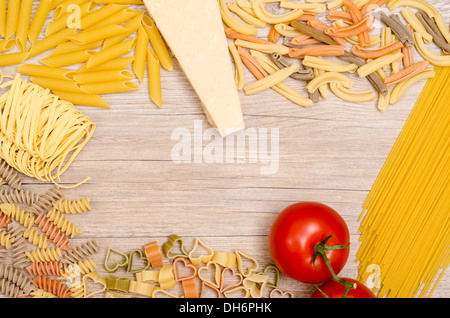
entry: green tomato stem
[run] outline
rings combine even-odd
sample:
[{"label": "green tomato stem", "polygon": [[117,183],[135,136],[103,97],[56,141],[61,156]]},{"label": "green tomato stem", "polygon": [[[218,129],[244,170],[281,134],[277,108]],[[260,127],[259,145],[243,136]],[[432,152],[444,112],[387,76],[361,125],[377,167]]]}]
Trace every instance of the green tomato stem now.
[{"label": "green tomato stem", "polygon": [[321,256],[333,277],[332,279],[337,282],[343,284],[345,288],[344,294],[343,294],[342,298],[345,298],[349,291],[356,288],[356,284],[346,281],[336,275],[332,267],[329,259],[326,254],[327,251],[347,248],[350,245],[335,245],[329,246],[325,245],[328,240],[333,236],[331,235],[326,237],[323,241],[315,245],[314,249],[313,260],[313,264],[315,267],[315,260],[317,256]]}]

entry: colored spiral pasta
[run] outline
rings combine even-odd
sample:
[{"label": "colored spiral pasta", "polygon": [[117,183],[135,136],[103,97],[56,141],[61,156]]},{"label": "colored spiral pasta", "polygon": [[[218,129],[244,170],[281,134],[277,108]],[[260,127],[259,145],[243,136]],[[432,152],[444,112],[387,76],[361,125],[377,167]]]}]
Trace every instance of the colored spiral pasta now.
[{"label": "colored spiral pasta", "polygon": [[32,284],[37,288],[42,289],[51,293],[55,295],[59,298],[69,298],[72,292],[70,290],[68,286],[60,282],[55,279],[41,275],[39,275],[34,277],[31,281]]},{"label": "colored spiral pasta", "polygon": [[91,272],[94,272],[97,267],[96,262],[92,259],[85,259],[87,260],[78,261],[77,263],[66,265],[60,274],[60,279],[70,280],[73,279],[78,278],[82,276]]},{"label": "colored spiral pasta", "polygon": [[32,191],[21,189],[22,190],[14,189],[1,189],[0,192],[0,202],[12,203],[21,204],[32,205],[39,197],[39,195],[32,192]]},{"label": "colored spiral pasta", "polygon": [[31,262],[42,262],[57,261],[61,260],[62,254],[61,250],[58,248],[51,247],[53,248],[37,249],[35,249],[31,251],[26,251],[25,253]]},{"label": "colored spiral pasta", "polygon": [[64,217],[60,211],[55,208],[53,208],[49,210],[47,214],[47,218],[66,235],[72,238],[77,235],[83,232],[82,231],[82,230],[75,225],[69,220],[65,217]]},{"label": "colored spiral pasta", "polygon": [[52,207],[53,203],[57,201],[63,197],[63,194],[56,187],[52,187],[54,188],[49,189],[46,193],[40,196],[38,200],[35,201],[29,209],[29,212],[36,214],[41,214],[46,212]]},{"label": "colored spiral pasta", "polygon": [[8,265],[0,264],[0,278],[2,278],[19,287],[20,290],[25,291],[30,286],[30,282],[28,277],[24,271],[23,273],[23,271],[13,267],[14,266]]},{"label": "colored spiral pasta", "polygon": [[64,199],[58,200],[55,204],[55,208],[59,211],[63,213],[71,213],[69,214],[81,213],[86,212],[91,210],[90,202],[90,198],[81,198],[83,199],[73,200],[68,200]]},{"label": "colored spiral pasta", "polygon": [[0,293],[12,298],[16,298],[19,295],[20,289],[19,287],[6,279],[1,279],[0,282]]},{"label": "colored spiral pasta", "polygon": [[8,163],[1,159],[0,160],[0,175],[1,177],[11,188],[20,190],[22,182],[20,177],[16,170],[14,170],[10,165],[9,167]]},{"label": "colored spiral pasta", "polygon": [[3,230],[1,231],[0,232],[0,245],[6,248],[6,249],[10,249],[14,241],[14,237],[13,237],[5,231]]},{"label": "colored spiral pasta", "polygon": [[70,250],[70,242],[67,236],[65,236],[63,232],[51,221],[49,219],[45,214],[41,214],[36,218],[35,223],[45,234],[48,237],[53,241],[56,246],[62,250]]},{"label": "colored spiral pasta", "polygon": [[15,239],[12,245],[11,252],[12,250],[12,266],[15,268],[23,269],[29,264],[29,260],[26,254],[27,248],[26,240],[23,236],[24,231],[20,224],[15,223],[11,223],[8,227],[8,231]]},{"label": "colored spiral pasta", "polygon": [[1,203],[0,206],[0,211],[12,219],[16,220],[17,221],[25,227],[28,228],[32,226],[35,220],[34,216],[33,216],[28,212],[16,205],[9,203]]},{"label": "colored spiral pasta", "polygon": [[50,275],[58,276],[60,275],[62,271],[63,265],[60,261],[53,261],[49,262],[35,262],[28,266],[26,269],[29,274],[36,275],[43,275],[52,276]]},{"label": "colored spiral pasta", "polygon": [[39,248],[47,248],[50,241],[48,237],[42,233],[40,233],[36,230],[33,228],[27,228],[23,233],[23,237],[27,239],[31,243]]},{"label": "colored spiral pasta", "polygon": [[77,262],[86,258],[98,252],[99,246],[99,245],[95,240],[91,240],[73,248],[72,247],[72,251],[66,251],[66,253],[63,260],[62,259],[63,263],[77,263]]}]

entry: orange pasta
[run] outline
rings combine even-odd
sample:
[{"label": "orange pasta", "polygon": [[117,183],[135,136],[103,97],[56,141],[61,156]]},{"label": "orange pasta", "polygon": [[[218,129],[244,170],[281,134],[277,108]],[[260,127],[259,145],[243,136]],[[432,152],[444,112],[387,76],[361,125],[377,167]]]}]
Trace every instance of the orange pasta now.
[{"label": "orange pasta", "polygon": [[36,218],[35,223],[45,234],[48,237],[54,242],[56,246],[62,250],[71,251],[70,242],[67,236],[58,228],[55,225],[46,215],[47,214],[43,213]]},{"label": "orange pasta", "polygon": [[188,278],[190,279],[182,280],[182,285],[184,293],[184,297],[187,298],[198,298],[198,294],[195,279],[193,278]]},{"label": "orange pasta", "polygon": [[330,36],[340,37],[344,38],[345,37],[349,37],[362,34],[364,32],[366,32],[370,30],[372,26],[372,19],[374,19],[370,16],[366,16],[360,21],[349,26],[343,27],[332,27],[328,28],[323,32],[326,34]]},{"label": "orange pasta", "polygon": [[304,46],[316,44],[322,43],[322,42],[314,38],[306,36],[306,38],[301,39],[301,37],[300,36],[291,40],[291,44],[299,46]]},{"label": "orange pasta", "polygon": [[341,20],[348,24],[352,24],[354,22],[350,14],[350,13],[342,11],[334,10],[330,10],[328,15],[327,18],[330,22],[331,21]]},{"label": "orange pasta", "polygon": [[302,59],[305,55],[316,56],[341,56],[345,54],[344,46],[338,45],[316,45],[318,46],[313,46],[302,48],[290,48],[289,53],[289,57]]},{"label": "orange pasta", "polygon": [[429,63],[428,61],[422,61],[414,64],[404,69],[397,73],[393,74],[389,76],[384,80],[385,84],[389,86],[392,85],[396,84],[400,82],[408,79],[420,73],[426,69],[428,67]]},{"label": "orange pasta", "polygon": [[361,9],[362,14],[364,15],[378,8],[379,8],[388,2],[390,1],[388,0],[370,0],[369,2],[364,5]]},{"label": "orange pasta", "polygon": [[225,28],[224,30],[227,37],[227,38],[232,39],[239,39],[247,41],[254,43],[265,44],[270,44],[272,43],[264,39],[254,36],[240,33],[230,28]]},{"label": "orange pasta", "polygon": [[[348,9],[353,23],[357,23],[363,20],[364,15],[355,4],[352,0],[344,0],[344,4]],[[357,35],[358,36],[360,41],[361,46],[366,47],[364,46],[369,46],[370,42],[370,37],[369,32],[365,31]]]},{"label": "orange pasta", "polygon": [[36,288],[45,290],[53,294],[59,298],[68,298],[70,297],[72,293],[67,285],[64,284],[56,280],[49,277],[46,277],[42,275],[38,275],[31,279],[31,282]]},{"label": "orange pasta", "polygon": [[267,73],[262,67],[245,48],[239,47],[238,48],[238,52],[244,64],[255,77],[255,78],[259,80],[269,75]]},{"label": "orange pasta", "polygon": [[[330,27],[325,23],[321,21],[317,20],[311,20],[307,22],[308,25],[321,32],[326,32],[324,31]],[[346,45],[346,41],[342,38],[331,36],[330,36],[333,40],[339,44],[339,45],[344,46]]]},{"label": "orange pasta", "polygon": [[301,21],[306,22],[313,19],[316,19],[316,13],[310,12],[305,11],[303,14],[295,19],[293,20],[296,21]]},{"label": "orange pasta", "polygon": [[279,40],[280,36],[280,33],[275,29],[275,25],[272,25],[272,26],[269,33],[268,38],[269,41],[275,43]]},{"label": "orange pasta", "polygon": [[397,41],[390,44],[380,48],[376,49],[368,49],[364,48],[361,46],[357,45],[352,48],[351,51],[353,54],[359,57],[367,59],[377,58],[391,53],[403,48],[404,48],[404,44],[401,42]]},{"label": "orange pasta", "polygon": [[161,251],[157,243],[158,242],[151,242],[144,245],[144,249],[145,255],[147,259],[150,263],[152,268],[157,268],[163,266],[163,260]]},{"label": "orange pasta", "polygon": [[34,275],[49,275],[47,276],[54,275],[59,276],[61,273],[62,266],[63,268],[62,262],[58,261],[52,261],[48,262],[34,262],[26,268],[29,274]]},{"label": "orange pasta", "polygon": [[8,216],[4,214],[0,214],[0,228],[7,227],[10,222],[10,220]]}]

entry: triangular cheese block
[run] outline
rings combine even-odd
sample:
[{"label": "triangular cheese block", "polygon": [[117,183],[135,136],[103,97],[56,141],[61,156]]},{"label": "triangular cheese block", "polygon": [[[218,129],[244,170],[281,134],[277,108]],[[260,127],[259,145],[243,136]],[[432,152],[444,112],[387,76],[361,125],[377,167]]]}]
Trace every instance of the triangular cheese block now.
[{"label": "triangular cheese block", "polygon": [[240,100],[236,86],[233,68],[228,49],[227,42],[217,0],[144,0],[146,7],[168,45],[172,51],[201,101],[207,118],[211,125],[217,128],[223,137],[237,131],[244,129],[244,124]]}]

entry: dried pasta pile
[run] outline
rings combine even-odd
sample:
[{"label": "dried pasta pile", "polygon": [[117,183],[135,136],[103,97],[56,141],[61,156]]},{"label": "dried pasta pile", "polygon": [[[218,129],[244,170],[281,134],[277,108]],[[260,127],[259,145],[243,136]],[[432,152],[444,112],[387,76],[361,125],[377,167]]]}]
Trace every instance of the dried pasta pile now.
[{"label": "dried pasta pile", "polygon": [[[450,49],[450,33],[440,13],[424,0],[351,0],[315,1],[304,3],[289,1],[238,0],[234,1],[219,0],[222,17],[226,25],[225,32],[228,38],[232,40],[229,44],[230,53],[235,63],[237,86],[249,95],[271,88],[298,105],[310,107],[321,98],[327,98],[330,92],[342,100],[358,103],[372,101],[378,97],[378,109],[384,111],[390,105],[397,103],[410,87],[420,81],[434,76],[434,66],[450,66],[450,56],[445,55]],[[288,77],[305,82],[307,96],[283,83]],[[356,90],[352,73],[358,78],[366,78],[374,88],[364,90]],[[265,7],[268,2],[278,3],[278,10],[285,10],[280,14],[274,14]],[[257,80],[246,84],[244,69],[245,65]],[[376,15],[384,26],[379,34],[374,33]],[[267,39],[257,35],[259,31],[270,26],[270,31]],[[385,4],[391,11],[401,8],[401,14],[394,13],[386,15]],[[415,61],[414,52],[419,53],[423,60]],[[441,51],[442,55],[433,52],[432,46]],[[320,14],[326,14],[326,22],[319,18]]]},{"label": "dried pasta pile", "polygon": [[[0,38],[0,62],[0,66],[20,64],[19,73],[30,76],[32,82],[50,90],[63,99],[79,105],[102,107],[110,107],[100,95],[138,90],[139,86],[134,79],[142,84],[146,68],[149,74],[149,95],[157,106],[162,107],[160,72],[161,66],[169,71],[173,69],[172,59],[161,36],[152,19],[142,11],[134,9],[131,5],[144,5],[141,0],[119,1],[58,0],[48,0],[40,1],[36,13],[32,16],[33,0],[11,1],[1,0],[0,5]],[[41,65],[25,64],[28,59],[53,50],[49,56],[40,59]],[[49,15],[51,19],[44,31],[44,26]],[[41,32],[46,36],[40,39]],[[15,48],[17,52],[8,53]],[[127,69],[132,64],[132,70]]]},{"label": "dried pasta pile", "polygon": [[75,214],[83,214],[91,210],[90,199],[86,198],[73,200],[65,198],[59,188],[54,187],[42,194],[20,187],[13,188],[7,184],[0,189],[0,293],[9,297],[37,297],[50,296],[63,298],[71,296],[70,288],[66,283],[57,278],[58,276],[67,277],[73,267],[85,270],[95,265],[91,256],[98,252],[99,246],[95,240],[89,240],[78,246],[71,246],[71,239],[77,236],[83,232],[71,219],[75,219]]},{"label": "dried pasta pile", "polygon": [[95,125],[88,117],[83,115],[72,103],[62,100],[57,96],[35,84],[25,81],[17,74],[14,79],[1,85],[0,88],[9,87],[9,90],[0,97],[0,157],[11,167],[24,174],[42,181],[53,181],[56,185],[61,174],[65,172],[75,158],[91,138],[95,130]]}]

